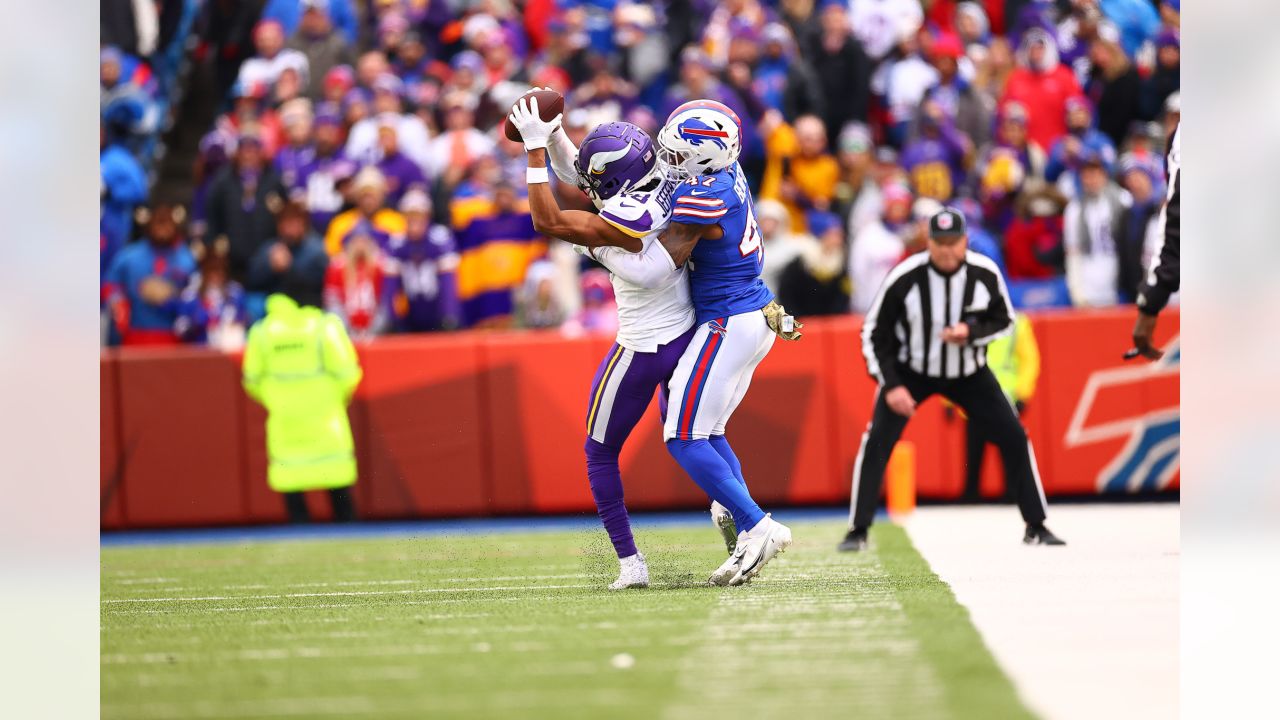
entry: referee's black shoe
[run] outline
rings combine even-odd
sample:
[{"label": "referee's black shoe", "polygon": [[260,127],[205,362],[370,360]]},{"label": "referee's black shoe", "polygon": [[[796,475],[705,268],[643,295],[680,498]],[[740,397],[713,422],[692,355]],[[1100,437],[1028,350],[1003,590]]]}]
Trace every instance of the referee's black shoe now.
[{"label": "referee's black shoe", "polygon": [[1023,540],[1024,544],[1031,545],[1066,545],[1065,541],[1057,537],[1046,527],[1042,524],[1027,524],[1026,531]]},{"label": "referee's black shoe", "polygon": [[867,528],[856,528],[849,531],[837,548],[839,552],[859,552],[867,549],[868,545]]}]

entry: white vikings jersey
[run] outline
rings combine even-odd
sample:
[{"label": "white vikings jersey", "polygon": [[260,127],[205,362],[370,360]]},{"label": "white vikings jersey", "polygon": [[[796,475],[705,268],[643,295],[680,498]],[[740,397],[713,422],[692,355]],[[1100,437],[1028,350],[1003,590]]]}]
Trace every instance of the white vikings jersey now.
[{"label": "white vikings jersey", "polygon": [[600,207],[600,216],[621,231],[642,240],[643,249],[636,254],[612,247],[595,248],[591,254],[610,270],[618,308],[619,324],[617,343],[623,347],[638,352],[655,352],[659,347],[677,338],[695,324],[686,268],[677,268],[657,238],[670,219],[672,184],[663,178],[656,188],[647,192],[627,191],[606,201]]}]

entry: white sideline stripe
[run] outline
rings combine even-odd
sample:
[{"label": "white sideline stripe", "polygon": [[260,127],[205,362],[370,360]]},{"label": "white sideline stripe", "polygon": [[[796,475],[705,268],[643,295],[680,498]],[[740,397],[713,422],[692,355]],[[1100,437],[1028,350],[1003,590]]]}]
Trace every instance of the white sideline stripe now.
[{"label": "white sideline stripe", "polygon": [[565,585],[491,586],[472,588],[438,588],[372,591],[353,591],[310,593],[294,593],[261,595],[184,597],[178,596],[147,598],[110,599],[102,600],[102,604],[167,602],[193,602],[243,600],[259,600],[316,597],[337,597],[442,593],[539,590],[588,588],[596,586],[588,584],[569,584]]}]

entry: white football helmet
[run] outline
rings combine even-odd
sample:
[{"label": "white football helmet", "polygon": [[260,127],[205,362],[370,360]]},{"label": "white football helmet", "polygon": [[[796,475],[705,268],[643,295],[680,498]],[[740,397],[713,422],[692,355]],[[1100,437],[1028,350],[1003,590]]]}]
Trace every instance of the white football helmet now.
[{"label": "white football helmet", "polygon": [[741,121],[733,110],[721,103],[709,100],[694,100],[681,105],[673,111],[658,134],[658,156],[660,161],[669,168],[669,174],[676,179],[685,179],[719,171],[735,163],[740,155],[742,130]]}]

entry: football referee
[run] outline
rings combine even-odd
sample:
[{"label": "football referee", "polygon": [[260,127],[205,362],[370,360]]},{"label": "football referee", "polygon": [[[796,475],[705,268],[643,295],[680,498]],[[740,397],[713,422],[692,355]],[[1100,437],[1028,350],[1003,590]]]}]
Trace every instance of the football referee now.
[{"label": "football referee", "polygon": [[964,409],[972,421],[981,422],[1001,452],[1008,483],[1026,523],[1025,544],[1065,545],[1044,526],[1046,504],[1029,441],[1017,416],[986,363],[986,345],[1012,328],[1014,309],[996,265],[985,256],[968,251],[964,215],[955,209],[945,208],[930,219],[927,249],[900,262],[885,279],[863,323],[862,347],[869,372],[879,385],[871,422],[862,439],[853,471],[849,530],[838,550],[857,551],[867,548],[867,534],[877,507],[887,463],[893,448],[918,404],[937,393]]}]

